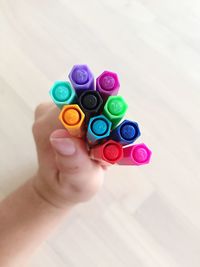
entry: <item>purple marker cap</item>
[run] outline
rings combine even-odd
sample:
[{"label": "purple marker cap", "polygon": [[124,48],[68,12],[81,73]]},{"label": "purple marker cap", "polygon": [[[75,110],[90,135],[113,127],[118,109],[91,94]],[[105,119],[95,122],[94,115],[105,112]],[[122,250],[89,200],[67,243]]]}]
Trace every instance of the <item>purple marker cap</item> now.
[{"label": "purple marker cap", "polygon": [[96,80],[96,90],[100,92],[104,99],[107,98],[112,95],[117,95],[119,90],[120,85],[117,74],[109,71],[104,71]]},{"label": "purple marker cap", "polygon": [[87,65],[74,65],[70,73],[69,74],[69,78],[72,84],[72,85],[77,92],[78,93],[79,93],[86,90],[94,90],[94,77]]}]

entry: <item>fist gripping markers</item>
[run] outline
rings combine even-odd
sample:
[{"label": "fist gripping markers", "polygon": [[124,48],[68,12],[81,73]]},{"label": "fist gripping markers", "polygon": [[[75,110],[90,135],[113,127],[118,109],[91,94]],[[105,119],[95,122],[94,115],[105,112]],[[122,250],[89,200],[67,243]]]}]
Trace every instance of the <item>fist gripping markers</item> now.
[{"label": "fist gripping markers", "polygon": [[105,71],[97,77],[95,85],[94,81],[94,77],[91,71],[87,65],[84,64],[80,65],[74,65],[69,75],[70,82],[66,81],[56,81],[49,92],[54,103],[61,109],[59,119],[71,136],[84,139],[87,145],[91,159],[101,162],[101,164],[110,165],[116,163],[120,165],[133,165],[138,166],[148,164],[151,158],[152,152],[144,143],[137,144],[133,144],[141,135],[140,129],[138,123],[134,121],[125,119],[121,122],[127,111],[128,105],[123,97],[118,94],[120,85],[118,77],[116,73],[109,71]]}]

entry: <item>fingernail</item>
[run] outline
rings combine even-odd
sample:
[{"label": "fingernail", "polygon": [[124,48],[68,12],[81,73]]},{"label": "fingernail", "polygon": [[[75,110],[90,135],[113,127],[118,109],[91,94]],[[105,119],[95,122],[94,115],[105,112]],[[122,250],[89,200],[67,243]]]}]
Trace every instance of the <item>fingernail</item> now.
[{"label": "fingernail", "polygon": [[50,138],[50,141],[54,149],[59,153],[65,156],[69,156],[74,154],[76,150],[76,148],[74,142],[69,138],[58,138],[52,137],[54,138]]}]

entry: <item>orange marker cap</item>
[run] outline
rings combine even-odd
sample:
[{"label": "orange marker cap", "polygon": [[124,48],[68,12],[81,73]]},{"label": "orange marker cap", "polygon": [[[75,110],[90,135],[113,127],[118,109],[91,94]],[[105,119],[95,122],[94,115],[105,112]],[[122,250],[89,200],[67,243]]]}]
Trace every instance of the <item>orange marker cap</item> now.
[{"label": "orange marker cap", "polygon": [[80,137],[84,136],[83,135],[83,123],[85,118],[85,114],[82,111],[78,105],[74,104],[75,105],[65,105],[62,109],[60,113],[59,118],[65,128],[67,129],[71,136]]}]

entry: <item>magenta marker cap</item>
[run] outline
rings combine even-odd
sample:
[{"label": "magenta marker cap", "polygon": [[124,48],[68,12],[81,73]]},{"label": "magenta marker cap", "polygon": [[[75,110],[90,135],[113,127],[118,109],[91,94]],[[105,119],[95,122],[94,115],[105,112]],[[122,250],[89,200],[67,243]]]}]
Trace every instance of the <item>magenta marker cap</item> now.
[{"label": "magenta marker cap", "polygon": [[96,80],[96,90],[99,91],[103,98],[107,98],[112,95],[117,95],[119,90],[120,85],[117,74],[113,72],[108,71],[104,71]]},{"label": "magenta marker cap", "polygon": [[94,77],[92,73],[87,65],[74,65],[70,73],[69,74],[69,78],[71,82],[73,87],[76,91],[78,93],[82,92],[86,90],[94,90]]},{"label": "magenta marker cap", "polygon": [[146,145],[142,143],[143,144],[139,144],[126,147],[123,148],[123,152],[124,156],[118,163],[118,164],[123,165],[141,165],[148,164],[150,161],[152,152],[150,150]]}]

